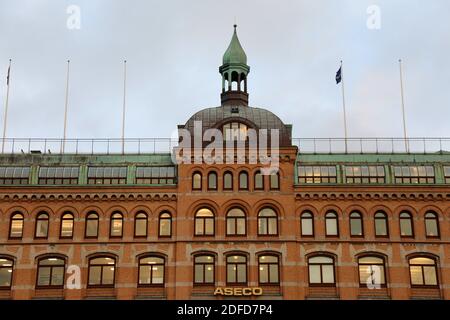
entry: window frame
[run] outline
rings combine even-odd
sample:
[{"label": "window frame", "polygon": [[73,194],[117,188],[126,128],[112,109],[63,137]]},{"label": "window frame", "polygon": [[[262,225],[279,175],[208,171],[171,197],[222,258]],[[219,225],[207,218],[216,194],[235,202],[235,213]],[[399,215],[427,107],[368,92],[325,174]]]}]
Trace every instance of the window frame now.
[{"label": "window frame", "polygon": [[[139,210],[134,216],[134,238],[147,238],[148,236],[148,215],[145,211]],[[137,232],[138,222],[145,220],[145,234],[143,235],[138,235]],[[138,217],[138,215],[144,215],[144,217]]]},{"label": "window frame", "polygon": [[[233,207],[229,209],[226,211],[225,222],[226,236],[237,237],[243,237],[247,236],[247,216],[246,211],[239,207]],[[239,220],[243,220],[244,226],[244,232],[243,234],[239,234],[237,233]],[[235,209],[239,210],[245,215],[241,216],[229,216],[230,212]],[[229,232],[228,223],[229,219],[234,221],[234,225],[235,233],[231,233]]]},{"label": "window frame", "polygon": [[[258,258],[258,284],[261,286],[280,286],[281,282],[280,260],[280,256],[278,254],[272,253],[263,253],[258,255],[257,260]],[[277,269],[277,281],[275,282],[270,281],[270,266],[272,265],[276,265]],[[263,283],[261,281],[261,265],[266,265],[267,267],[267,275],[268,281]],[[277,261],[276,263],[272,262],[261,262],[261,257],[274,257],[278,260]]]},{"label": "window frame", "polygon": [[[359,255],[357,258],[358,270],[359,288],[363,288],[367,287],[367,283],[362,283],[361,278],[360,265],[367,266],[374,266],[372,265],[380,266],[380,264],[383,268],[384,282],[385,283],[379,284],[381,288],[387,288],[387,281],[388,283],[386,268],[387,270],[386,262],[386,258],[383,256],[378,254],[368,253],[367,254]],[[361,263],[360,260],[364,258],[374,258],[381,259],[382,263],[381,264],[377,263]]]},{"label": "window frame", "polygon": [[[234,184],[234,177],[232,172],[230,171],[225,171],[223,175],[223,182],[222,180],[223,191],[233,191],[234,187],[233,182]],[[231,177],[231,187],[227,188],[225,184],[225,177],[226,175],[230,175]]]},{"label": "window frame", "polygon": [[[278,212],[274,208],[269,206],[265,206],[258,210],[257,221],[257,235],[260,236],[268,236],[275,237],[279,236],[279,216]],[[261,216],[262,211],[266,209],[271,209],[275,214],[275,216],[266,216],[268,217]],[[276,233],[269,233],[270,228],[269,227],[269,223],[271,220],[275,220],[276,228]],[[261,233],[260,226],[260,220],[263,220],[262,219],[266,220],[266,233]]]},{"label": "window frame", "polygon": [[[138,262],[138,279],[137,286],[140,287],[165,287],[166,281],[166,258],[162,256],[158,255],[150,254],[146,254],[148,255],[141,256],[139,257]],[[150,269],[150,275],[151,283],[147,284],[148,283],[141,284],[140,282],[141,270],[141,266],[151,266]],[[162,283],[153,283],[153,266],[160,266],[163,268]],[[151,264],[142,264],[141,261],[142,260],[148,258],[153,258],[162,259],[162,265],[161,263]]]},{"label": "window frame", "polygon": [[[408,268],[410,280],[410,284],[411,288],[439,288],[440,286],[440,282],[438,268],[438,261],[435,257],[427,255],[414,255],[409,257],[408,258]],[[436,285],[432,285],[426,284],[425,279],[424,265],[425,266],[433,266],[434,268],[436,280]],[[422,279],[424,284],[423,285],[417,284],[412,284],[411,266],[417,266],[421,267],[421,271]],[[432,260],[435,264],[411,264],[411,260],[415,259],[416,258],[424,258]]]},{"label": "window frame", "polygon": [[[201,237],[214,237],[215,235],[216,228],[215,224],[216,216],[213,210],[208,207],[203,207],[201,208],[200,208],[195,211],[194,220],[194,236]],[[207,234],[206,231],[206,220],[212,220],[213,222],[212,227],[213,225],[213,229],[211,234]],[[203,210],[201,209],[206,209],[210,211],[212,214],[212,218],[211,216],[207,216],[203,217],[204,216],[198,216],[200,210]],[[203,220],[203,232],[201,233],[197,233],[197,224],[199,220]]]},{"label": "window frame", "polygon": [[[249,176],[247,171],[243,170],[239,172],[238,179],[238,190],[241,191],[248,191],[249,189]],[[244,175],[245,175],[246,182],[246,186],[244,188],[241,184],[241,176]]]},{"label": "window frame", "polygon": [[[193,286],[214,286],[216,282],[216,256],[210,253],[199,253],[194,255],[193,264]],[[206,268],[208,266],[212,266],[213,270],[213,281],[211,282],[205,282]],[[203,282],[196,282],[196,266],[198,266],[199,264],[202,268],[203,274]],[[212,263],[204,262],[197,262],[196,259],[201,257],[212,257]]]},{"label": "window frame", "polygon": [[[165,210],[167,211],[163,211],[159,214],[158,223],[158,237],[163,238],[168,238],[172,237],[172,215],[169,211]],[[168,220],[169,222],[169,227],[170,231],[168,235],[165,235],[161,234],[161,221],[164,220]],[[161,217],[164,215],[168,215],[168,217]]]},{"label": "window frame", "polygon": [[[62,239],[73,239],[74,234],[75,220],[73,213],[69,211],[66,211],[62,213],[60,221],[60,231],[59,238]],[[71,232],[70,236],[63,236],[63,227],[64,221],[71,221],[72,225],[71,226]],[[70,216],[72,218],[65,218],[66,216]]]},{"label": "window frame", "polygon": [[[100,217],[98,213],[94,211],[91,211],[87,213],[85,219],[85,239],[98,239],[99,235],[100,219]],[[97,221],[96,235],[94,236],[88,236],[87,233],[88,229],[88,225],[89,221],[92,221],[95,220]],[[95,218],[88,218],[91,216],[95,216]]]},{"label": "window frame", "polygon": [[[192,173],[191,180],[192,180],[191,187],[193,191],[202,191],[203,181],[203,176],[201,172],[199,171],[195,171]],[[200,183],[199,187],[195,187],[194,182],[195,184],[195,178],[193,178],[197,175],[201,176],[200,177],[199,181]]]},{"label": "window frame", "polygon": [[11,272],[7,272],[10,273],[10,277],[9,286],[1,286],[0,284],[0,291],[5,290],[11,290],[13,284],[14,276],[15,270],[14,272],[15,259],[11,258],[13,257],[2,255],[0,255],[0,259],[2,259],[10,262],[11,264],[11,266],[6,266],[8,267],[2,266],[0,266],[0,269],[11,269]]},{"label": "window frame", "polygon": [[[280,182],[280,173],[278,170],[275,174],[273,173],[268,176],[269,178],[269,189],[272,191],[279,191],[281,189]],[[278,187],[274,187],[272,183],[273,180],[272,180],[274,176],[276,176],[277,186]]]},{"label": "window frame", "polygon": [[[389,221],[388,216],[386,212],[382,210],[377,210],[374,214],[374,234],[376,238],[389,238]],[[385,235],[381,235],[377,233],[377,228],[376,221],[379,220],[383,220],[386,228],[386,233]],[[384,217],[377,217],[377,214],[380,214]]]},{"label": "window frame", "polygon": [[[306,237],[313,238],[315,235],[314,218],[314,214],[309,210],[303,210],[300,216],[300,234],[302,237]],[[304,234],[303,231],[303,224],[304,220],[311,220],[312,234]],[[308,213],[310,216],[311,217],[305,217]]]},{"label": "window frame", "polygon": [[[65,257],[49,255],[46,255],[46,256],[39,258],[37,262],[36,277],[35,289],[64,289],[66,277],[66,266],[67,262]],[[41,262],[50,259],[55,259],[63,261],[63,275],[62,284],[60,285],[53,285],[51,284],[53,279],[52,277],[54,268],[61,268],[61,265],[47,265],[41,266]],[[40,271],[41,268],[50,268],[49,283],[48,285],[39,285],[39,281]]]},{"label": "window frame", "polygon": [[[265,181],[264,176],[261,171],[262,170],[258,170],[254,173],[253,178],[253,190],[256,191],[264,191],[265,189]],[[257,175],[261,176],[261,186],[259,187],[257,187],[256,178],[257,180]]]},{"label": "window frame", "polygon": [[[116,275],[117,267],[117,258],[109,255],[96,255],[91,257],[90,257],[88,261],[88,267],[87,288],[114,288],[115,286]],[[115,264],[96,264],[93,266],[99,266],[101,267],[100,280],[100,284],[90,284],[90,273],[92,265],[92,261],[96,259],[100,259],[101,258],[108,258],[113,260]],[[104,267],[109,267],[114,266],[113,277],[113,279],[112,284],[103,284],[103,271]]]},{"label": "window frame", "polygon": [[[8,235],[8,239],[11,240],[21,240],[23,237],[24,230],[25,224],[25,218],[23,213],[19,211],[14,211],[10,216],[9,230]],[[13,221],[16,220],[21,220],[21,232],[20,236],[12,236],[12,229]],[[18,216],[16,215],[20,215],[21,219],[14,219],[14,216]]]},{"label": "window frame", "polygon": [[[325,223],[325,236],[328,237],[339,237],[340,235],[339,220],[339,216],[337,212],[333,210],[330,210],[325,213],[324,221]],[[336,224],[336,234],[329,234],[327,222],[327,220],[331,220],[331,219],[335,220]],[[333,215],[333,217],[329,217],[331,216],[332,213]]]},{"label": "window frame", "polygon": [[[69,166],[40,166],[38,170],[38,185],[47,185],[64,186],[77,185],[79,184],[80,170],[80,166],[67,165]],[[54,170],[55,172],[54,176],[50,177],[48,174],[48,169]],[[64,176],[64,172],[66,169],[70,170],[70,176]],[[57,170],[62,170],[62,175],[57,175]],[[72,175],[72,171],[76,171],[76,175],[74,178]],[[61,183],[57,183],[57,180],[61,180]],[[45,170],[45,175],[44,173]]]},{"label": "window frame", "polygon": [[[311,255],[307,257],[308,275],[308,283],[309,287],[336,287],[337,282],[336,279],[336,260],[334,256],[328,254],[320,253],[322,254],[317,254]],[[323,280],[323,266],[326,265],[330,265],[334,268],[332,268],[333,272],[333,283],[324,283]],[[311,271],[310,266],[316,266],[316,265],[320,266],[320,278],[321,282],[319,283],[311,283]],[[332,259],[332,263],[311,263],[309,259],[316,258],[317,257],[324,257]]]},{"label": "window frame", "polygon": [[[115,239],[121,238],[123,237],[124,221],[124,215],[119,211],[115,211],[111,213],[110,218],[110,227],[109,238],[117,238]],[[120,220],[121,224],[120,229],[120,235],[113,235],[113,225],[115,220]],[[114,215],[120,215],[120,218],[114,218]]]},{"label": "window frame", "polygon": [[[50,218],[49,214],[45,211],[40,211],[36,216],[35,222],[35,226],[34,239],[40,240],[44,239],[48,239],[49,235],[50,227]],[[45,227],[47,228],[45,236],[38,236],[37,234],[39,221],[46,221],[47,226]],[[47,217],[45,218],[39,218],[43,216]]]},{"label": "window frame", "polygon": [[[350,236],[353,238],[364,238],[364,221],[363,216],[361,212],[356,210],[354,210],[350,212],[349,217],[349,226]],[[352,221],[355,221],[353,220],[358,220],[360,224],[361,228],[361,234],[353,234],[354,230],[352,230]],[[352,217],[352,215],[357,215],[357,217],[355,216]]]},{"label": "window frame", "polygon": [[[440,237],[440,231],[439,216],[435,211],[429,210],[427,211],[426,211],[424,215],[425,233],[426,238],[437,239],[441,238]],[[437,235],[429,235],[427,225],[427,220],[434,220],[434,221],[436,225]],[[428,215],[433,215],[433,217],[431,218],[426,216]]]},{"label": "window frame", "polygon": [[[218,176],[216,172],[214,171],[209,171],[207,177],[207,187],[208,191],[217,191],[218,189]],[[211,177],[215,177],[212,179],[215,179],[215,187],[210,185],[210,179]]]},{"label": "window frame", "polygon": [[[399,213],[399,227],[400,237],[403,238],[415,238],[414,220],[411,212],[404,210]],[[409,220],[411,225],[411,235],[402,235],[402,220]],[[402,214],[407,214],[409,218],[403,217],[402,218]]]},{"label": "window frame", "polygon": [[[87,184],[90,185],[127,185],[128,170],[128,166],[111,166],[105,165],[107,166],[87,166]],[[105,176],[105,172],[111,169],[111,176],[109,177]],[[113,176],[112,172],[114,169],[118,170],[118,176]],[[97,175],[99,168],[103,170],[101,177]],[[95,170],[95,174],[91,176],[90,174],[91,170]],[[125,171],[125,175],[121,175],[121,170]],[[113,183],[113,180],[117,180],[117,183]]]},{"label": "window frame", "polygon": [[[240,253],[231,253],[226,255],[225,259],[226,261],[225,265],[226,279],[226,284],[230,286],[240,286],[245,285],[245,287],[248,283],[248,259],[247,255]],[[235,272],[235,277],[236,281],[234,282],[230,282],[228,278],[228,269],[229,265],[234,265],[236,269],[234,270]],[[240,265],[245,265],[245,281],[241,282],[238,281],[238,273],[239,269],[238,266]],[[235,256],[241,257],[245,258],[245,262],[229,262],[228,259]]]}]

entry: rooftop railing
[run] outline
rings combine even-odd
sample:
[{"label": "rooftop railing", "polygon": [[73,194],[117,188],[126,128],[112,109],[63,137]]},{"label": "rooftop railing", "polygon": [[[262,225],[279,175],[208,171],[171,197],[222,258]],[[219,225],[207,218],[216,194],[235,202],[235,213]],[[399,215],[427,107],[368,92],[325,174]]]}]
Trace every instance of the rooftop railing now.
[{"label": "rooftop railing", "polygon": [[[170,138],[128,138],[123,140],[119,138],[73,139],[41,138],[6,138],[2,144],[2,154],[81,154],[145,154],[168,153],[172,152],[173,148],[178,145],[178,140]],[[319,153],[338,154],[347,154],[382,153],[390,154],[397,153],[420,153],[424,154],[439,153],[450,153],[450,138],[348,138],[292,138],[292,144],[298,146],[300,153],[311,154]]]}]

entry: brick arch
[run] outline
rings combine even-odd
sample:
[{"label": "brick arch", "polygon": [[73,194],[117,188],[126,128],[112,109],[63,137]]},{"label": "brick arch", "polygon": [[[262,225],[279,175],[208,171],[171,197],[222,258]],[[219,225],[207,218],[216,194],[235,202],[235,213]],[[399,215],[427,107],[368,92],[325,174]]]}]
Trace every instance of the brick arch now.
[{"label": "brick arch", "polygon": [[343,217],[343,213],[342,208],[339,207],[335,205],[325,205],[320,211],[320,216],[323,220],[324,219],[327,212],[332,211],[336,212],[338,220],[341,220]]},{"label": "brick arch", "polygon": [[393,210],[394,214],[393,218],[397,219],[398,221],[399,216],[402,211],[407,211],[411,214],[413,219],[418,218],[418,214],[416,209],[413,207],[412,206],[403,204],[398,206]]},{"label": "brick arch", "polygon": [[317,218],[319,215],[319,210],[315,207],[311,205],[307,204],[304,204],[300,206],[295,210],[296,212],[296,218],[300,219],[303,212],[308,211],[309,211],[313,214],[314,218]]},{"label": "brick arch", "polygon": [[358,251],[354,256],[356,260],[355,262],[357,263],[359,261],[356,261],[360,258],[368,256],[373,256],[382,258],[386,264],[388,261],[388,254],[387,254],[383,252],[370,250],[362,249],[360,250],[358,250]]},{"label": "brick arch", "polygon": [[154,211],[154,217],[155,219],[159,219],[160,214],[163,212],[168,212],[171,214],[172,218],[176,215],[176,208],[173,207],[165,204],[161,205],[159,205]]},{"label": "brick arch", "polygon": [[125,220],[126,219],[130,216],[129,215],[128,211],[125,207],[118,205],[116,205],[109,208],[105,211],[105,217],[109,219],[113,213],[118,212],[120,212]]},{"label": "brick arch", "polygon": [[255,218],[256,216],[257,218],[259,211],[265,207],[270,207],[275,210],[278,215],[278,218],[286,216],[285,215],[284,209],[281,203],[272,199],[263,199],[265,200],[260,200],[253,205]]},{"label": "brick arch", "polygon": [[35,255],[33,259],[34,259],[35,262],[37,262],[40,260],[47,258],[54,257],[63,259],[67,264],[68,260],[68,256],[64,254],[56,252],[46,252],[48,253],[39,254]]},{"label": "brick arch", "polygon": [[223,217],[225,217],[229,210],[236,207],[242,209],[246,215],[246,219],[247,218],[251,215],[251,207],[247,202],[240,199],[231,199],[233,200],[229,200],[220,206],[223,209],[222,213]]},{"label": "brick arch", "polygon": [[72,206],[64,206],[55,211],[56,218],[60,220],[63,217],[61,216],[67,212],[72,214],[75,220],[81,217],[79,213],[78,209]]},{"label": "brick arch", "polygon": [[369,215],[368,214],[367,209],[360,205],[354,204],[351,205],[346,207],[343,211],[344,212],[343,217],[348,218],[349,218],[351,213],[355,211],[359,212],[362,216],[363,220],[364,218],[368,218]]},{"label": "brick arch", "polygon": [[107,257],[114,258],[116,262],[117,263],[119,259],[119,255],[112,250],[106,249],[107,250],[93,252],[85,256],[86,261],[86,265],[92,258],[101,257]]},{"label": "brick arch", "polygon": [[31,217],[32,219],[36,219],[37,215],[42,212],[44,212],[48,214],[50,220],[54,219],[55,218],[55,214],[53,210],[50,207],[46,206],[38,206],[31,211]]},{"label": "brick arch", "polygon": [[104,210],[97,206],[87,206],[89,207],[85,207],[81,212],[81,217],[85,219],[88,214],[92,212],[96,212],[100,219],[103,218],[105,218],[105,215]]},{"label": "brick arch", "polygon": [[169,256],[167,253],[160,251],[146,251],[141,253],[140,253],[135,256],[136,261],[137,263],[140,259],[151,256],[158,257],[164,259],[165,263],[167,263],[169,258]]},{"label": "brick arch", "polygon": [[28,210],[21,206],[15,206],[10,208],[4,212],[4,217],[7,219],[11,219],[12,215],[17,212],[21,213],[23,216],[25,221],[26,220],[32,218],[32,216],[29,212]]},{"label": "brick arch", "polygon": [[413,258],[422,257],[430,258],[436,261],[438,267],[439,267],[441,258],[439,255],[434,253],[422,251],[418,249],[413,249],[413,252],[411,252],[405,255],[406,262],[409,263],[409,260]]},{"label": "brick arch", "polygon": [[368,210],[368,215],[370,218],[374,218],[375,214],[379,211],[383,211],[386,214],[388,219],[392,217],[393,213],[393,211],[388,207],[384,205],[380,204],[373,206]]},{"label": "brick arch", "polygon": [[149,219],[152,214],[152,211],[148,206],[144,205],[140,205],[142,204],[138,205],[129,210],[129,217],[133,219],[134,219],[137,213],[142,212],[146,213]]},{"label": "brick arch", "polygon": [[198,249],[192,252],[191,251],[191,256],[194,257],[202,255],[210,255],[215,257],[216,261],[217,262],[219,255],[217,252],[212,251],[208,249]]},{"label": "brick arch", "polygon": [[200,199],[191,204],[187,210],[188,213],[189,211],[189,217],[194,217],[196,212],[203,207],[205,207],[211,209],[216,217],[220,211],[220,207],[215,201],[207,199]]},{"label": "brick arch", "polygon": [[236,249],[232,249],[224,252],[223,253],[224,262],[226,262],[226,259],[228,256],[237,255],[245,256],[247,259],[247,263],[249,263],[251,258],[251,257],[250,253],[242,250]]},{"label": "brick arch", "polygon": [[202,179],[205,175],[205,171],[206,171],[205,167],[200,166],[202,165],[196,164],[198,165],[194,165],[194,167],[190,168],[188,172],[188,176],[191,178],[194,173],[198,172],[202,174]]},{"label": "brick arch", "polygon": [[427,205],[421,208],[418,212],[419,217],[423,219],[425,215],[428,211],[432,211],[437,214],[438,219],[444,216],[442,209],[434,205],[428,204]]}]

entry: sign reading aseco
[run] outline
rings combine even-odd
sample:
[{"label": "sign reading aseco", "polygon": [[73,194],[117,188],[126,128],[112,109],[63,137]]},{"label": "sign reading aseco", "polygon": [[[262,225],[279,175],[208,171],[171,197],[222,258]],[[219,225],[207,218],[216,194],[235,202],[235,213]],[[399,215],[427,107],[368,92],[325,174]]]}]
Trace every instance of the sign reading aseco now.
[{"label": "sign reading aseco", "polygon": [[216,287],[214,291],[214,295],[233,296],[261,296],[263,293],[263,289],[259,287]]}]

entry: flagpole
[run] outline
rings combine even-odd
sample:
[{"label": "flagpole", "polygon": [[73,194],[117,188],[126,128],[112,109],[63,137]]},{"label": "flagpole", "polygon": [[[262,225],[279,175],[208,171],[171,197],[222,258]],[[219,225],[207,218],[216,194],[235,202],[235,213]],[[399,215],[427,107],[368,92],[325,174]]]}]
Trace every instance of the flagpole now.
[{"label": "flagpole", "polygon": [[125,59],[124,61],[124,73],[123,92],[123,104],[122,123],[122,136],[121,134],[122,142],[122,154],[126,153],[125,152],[125,124],[126,104],[126,81],[127,69],[126,65],[127,61]]},{"label": "flagpole", "polygon": [[2,154],[4,153],[5,141],[6,137],[7,117],[8,113],[9,95],[9,91],[10,85],[9,87],[10,80],[10,76],[11,64],[12,60],[10,58],[9,60],[9,64],[7,78],[7,88],[5,104],[4,115],[3,131],[2,146]]},{"label": "flagpole", "polygon": [[407,139],[406,119],[405,110],[404,95],[403,80],[402,61],[403,60],[399,59],[400,83],[401,95],[402,111],[403,125],[403,129],[405,145],[405,149],[408,154],[409,152],[409,143]]},{"label": "flagpole", "polygon": [[344,125],[344,129],[345,145],[345,153],[347,153],[348,149],[347,141],[348,137],[347,130],[347,120],[346,115],[345,96],[344,79],[343,66],[343,62],[341,59],[341,71],[342,89],[343,108]]},{"label": "flagpole", "polygon": [[67,60],[67,64],[66,81],[65,100],[64,122],[63,140],[62,142],[61,153],[64,153],[65,149],[65,145],[67,134],[67,122],[68,104],[69,84],[70,61],[71,60]]}]

